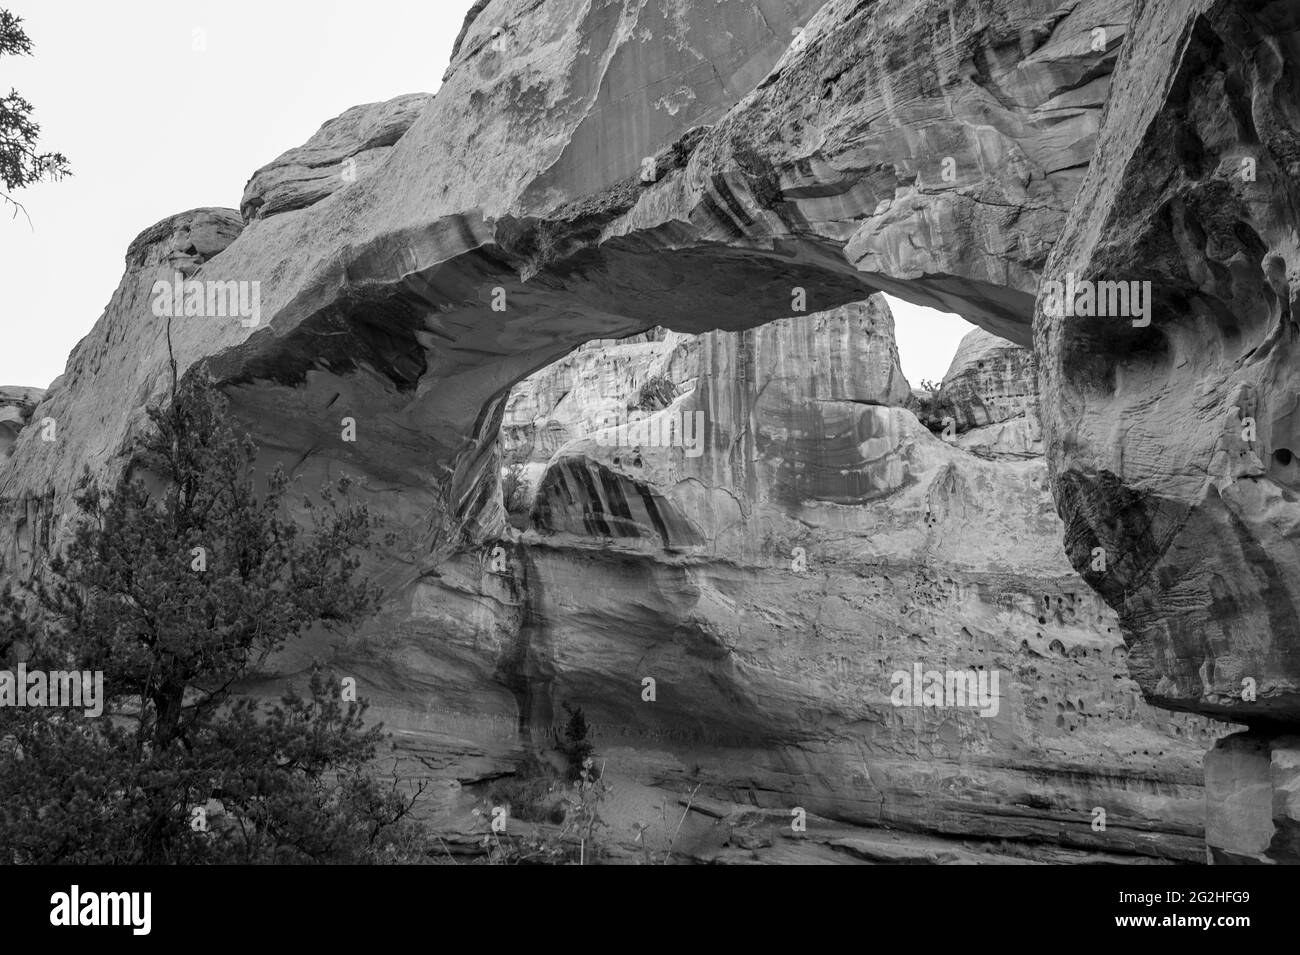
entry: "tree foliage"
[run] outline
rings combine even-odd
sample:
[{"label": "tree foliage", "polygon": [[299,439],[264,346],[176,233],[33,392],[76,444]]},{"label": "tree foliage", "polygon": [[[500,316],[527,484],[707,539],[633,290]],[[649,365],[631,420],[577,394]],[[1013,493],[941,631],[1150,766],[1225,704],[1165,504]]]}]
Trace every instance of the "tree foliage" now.
[{"label": "tree foliage", "polygon": [[[0,182],[9,193],[45,179],[57,180],[71,174],[67,158],[59,152],[40,152],[37,143],[41,127],[32,118],[33,105],[12,87],[9,93],[0,97]],[[22,27],[22,20],[7,10],[0,9],[0,55],[31,55],[32,44]],[[14,215],[23,207],[6,192],[0,192],[0,198],[14,207]]]},{"label": "tree foliage", "polygon": [[355,861],[366,858],[409,811],[413,800],[379,784],[367,770],[383,742],[380,727],[363,727],[364,702],[343,702],[338,680],[314,671],[305,697],[291,689],[276,706],[264,707],[233,693],[273,653],[312,627],[354,626],[377,607],[379,592],[359,571],[375,523],[363,506],[349,504],[346,479],[322,490],[319,504],[304,500],[314,521],[306,530],[284,515],[289,481],[279,468],[263,478],[256,469],[256,446],[228,425],[223,398],[202,375],[186,378],[167,407],[150,409],[151,427],[122,481],[105,493],[86,480],[77,497],[82,519],[63,553],[50,562],[51,579],[25,614],[11,598],[0,609],[0,648],[30,647],[29,667],[102,671],[107,702],[99,719],[70,710],[0,708],[0,730],[10,740],[0,760],[0,862],[126,863]]},{"label": "tree foliage", "polygon": [[581,707],[574,707],[566,701],[562,707],[568,715],[559,749],[566,755],[568,766],[568,778],[571,782],[580,778],[585,762],[591,754],[594,747],[589,738],[589,726]]}]

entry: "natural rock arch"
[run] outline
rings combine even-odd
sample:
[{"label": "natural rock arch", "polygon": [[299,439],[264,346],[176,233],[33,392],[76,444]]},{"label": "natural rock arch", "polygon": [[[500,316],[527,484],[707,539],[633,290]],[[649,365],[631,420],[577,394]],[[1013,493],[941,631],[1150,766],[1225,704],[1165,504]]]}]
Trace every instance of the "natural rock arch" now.
[{"label": "natural rock arch", "polygon": [[[509,386],[589,339],[628,336],[659,324],[686,331],[749,328],[789,315],[796,288],[819,313],[881,291],[955,312],[1008,340],[1036,346],[1053,483],[1073,564],[1120,614],[1134,649],[1128,661],[1145,692],[1165,706],[1246,719],[1289,721],[1296,717],[1294,500],[1284,452],[1300,446],[1287,403],[1295,275],[1296,15],[1285,3],[1170,0],[1146,4],[1134,25],[1119,0],[1084,0],[1065,13],[1047,0],[916,0],[886,6],[801,0],[778,22],[751,0],[715,3],[704,21],[685,0],[613,8],[574,0],[525,5],[502,0],[474,7],[442,88],[405,133],[356,145],[363,175],[269,203],[245,196],[246,225],[226,210],[201,210],[162,222],[133,245],[123,286],[38,410],[61,423],[61,445],[23,429],[0,481],[0,496],[43,502],[7,531],[6,564],[30,564],[40,553],[31,529],[57,519],[81,464],[109,475],[139,423],[139,408],[161,392],[171,351],[184,369],[204,360],[270,456],[304,446],[303,473],[346,467],[377,485],[408,487],[393,509],[410,529],[394,577],[435,573],[447,557],[508,536],[493,451]],[[1163,319],[1144,329],[1035,314],[1034,296],[1044,273],[1123,278],[1152,270]],[[262,324],[167,323],[149,312],[148,289],[178,268],[197,279],[263,282]],[[1215,344],[1214,381],[1199,397],[1187,377],[1206,341]],[[1161,430],[1161,400],[1179,394],[1196,425]],[[368,450],[336,440],[342,414],[360,422]],[[1255,190],[1229,174],[1242,157],[1254,159]],[[1244,417],[1261,427],[1256,447],[1232,435]],[[1247,701],[1236,691],[1241,676],[1256,675],[1263,693]],[[1096,545],[1113,557],[1105,576],[1088,570]],[[1226,564],[1203,545],[1235,540]],[[1135,417],[1137,428],[1112,435],[1115,417]],[[1177,633],[1179,614],[1189,614],[1195,636]],[[735,43],[714,44],[721,17]]]}]

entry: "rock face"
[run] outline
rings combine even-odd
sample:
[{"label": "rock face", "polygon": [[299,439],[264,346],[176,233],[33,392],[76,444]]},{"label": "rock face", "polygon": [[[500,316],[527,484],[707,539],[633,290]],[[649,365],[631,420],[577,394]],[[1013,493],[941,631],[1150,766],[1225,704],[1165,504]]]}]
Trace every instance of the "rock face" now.
[{"label": "rock face", "polygon": [[[1300,282],[1300,255],[1294,218],[1298,144],[1294,60],[1300,14],[1291,3],[1154,4],[1143,10],[1141,43],[1130,56],[1147,60],[1149,68],[1118,87],[1110,107],[1117,120],[1107,130],[1069,229],[1055,250],[1048,271],[1051,276],[1151,283],[1150,315],[1039,317],[1047,434],[1071,560],[1081,568],[1098,545],[1113,555],[1104,574],[1084,574],[1117,610],[1134,646],[1130,666],[1150,697],[1164,705],[1249,721],[1300,719],[1300,622],[1292,611],[1300,597],[1299,504],[1291,448],[1298,446],[1293,350],[1298,346],[1292,308]],[[1167,90],[1163,98],[1146,98],[1153,84]],[[1180,56],[1153,58],[1153,51],[1171,48]]]},{"label": "rock face", "polygon": [[[652,780],[703,779],[712,794],[774,810],[799,805],[828,819],[935,831],[951,836],[1048,840],[1076,848],[1200,859],[1200,798],[1196,784],[1203,747],[1219,733],[1205,720],[1165,715],[1145,704],[1124,670],[1125,650],[1113,616],[1065,565],[1041,459],[987,461],[931,434],[903,406],[910,393],[899,367],[888,307],[876,296],[869,303],[735,333],[652,336],[584,348],[516,385],[506,404],[502,459],[527,492],[511,496],[516,524],[525,528],[502,575],[525,578],[528,592],[525,715],[529,730],[549,732],[558,699],[579,702],[598,727],[601,755]],[[988,719],[971,710],[894,707],[891,677],[922,670],[990,670],[1003,680],[1000,712]],[[997,407],[1007,376],[992,373],[968,381],[962,393],[973,407]],[[1005,367],[1025,367],[1017,346],[987,342],[978,354],[999,354]],[[665,441],[663,425],[697,417],[701,426],[668,432],[701,440]],[[947,380],[964,380],[978,350],[967,347]],[[653,705],[639,695],[646,676],[657,684]],[[1035,417],[1032,377],[1021,413]],[[1090,826],[1097,807],[1109,821],[1104,832]]]},{"label": "rock face", "polygon": [[18,433],[30,420],[34,409],[45,393],[43,389],[18,386],[0,386],[0,456],[7,456],[11,454]]},{"label": "rock face", "polygon": [[500,431],[500,447],[504,470],[503,495],[513,525],[520,526],[527,519],[547,464],[558,449],[574,439],[594,433],[606,419],[629,420],[631,414],[657,411],[675,398],[681,388],[694,386],[690,370],[698,365],[699,338],[658,329],[643,335],[636,335],[620,340],[599,340],[585,344],[565,358],[538,372],[513,388],[506,403]]},{"label": "rock face", "polygon": [[309,206],[362,177],[370,174],[383,163],[389,150],[402,136],[432,99],[432,95],[419,93],[401,96],[385,102],[354,107],[327,123],[304,145],[290,150],[256,172],[246,185],[239,212],[245,221],[267,217]]},{"label": "rock face", "polygon": [[958,446],[979,456],[994,459],[1025,459],[1039,457],[1043,454],[1037,399],[1036,364],[1031,351],[1021,348],[980,329],[975,329],[963,338],[938,394],[924,404],[924,420],[933,429],[950,428]]},{"label": "rock face", "polygon": [[[71,483],[84,469],[111,478],[150,401],[200,360],[217,376],[269,463],[284,459],[307,485],[346,469],[399,536],[374,567],[391,600],[375,626],[342,646],[308,641],[278,663],[290,675],[314,653],[351,667],[422,766],[451,781],[498,774],[552,725],[558,701],[584,700],[623,771],[678,790],[689,783],[758,807],[789,809],[794,799],[835,822],[889,824],[1184,857],[1202,827],[1187,750],[1217,735],[1195,718],[1131,707],[1115,620],[1143,696],[1160,707],[1253,724],[1252,748],[1283,768],[1297,711],[1294,388],[1290,387],[1296,277],[1297,11],[1283,0],[1148,0],[1133,18],[1122,0],[991,0],[628,2],[493,0],[474,4],[440,91],[401,132],[415,101],[353,110],[254,177],[243,211],[199,210],[161,222],[132,243],[122,287],[32,416],[56,423],[56,441],[23,427],[0,471],[0,557],[9,576],[28,577],[61,535]],[[886,346],[875,291],[956,312],[1034,356],[975,339],[939,392],[956,426],[952,445],[918,422]],[[879,676],[913,665],[1007,673],[1006,704],[994,718],[893,707]],[[1215,769],[1214,804],[1253,815],[1239,827],[1214,821],[1222,859],[1287,854],[1290,776],[1272,774],[1274,836],[1261,849],[1257,759],[1232,756]],[[260,283],[261,322],[154,316],[148,290],[177,271],[199,282]],[[1151,323],[1049,308],[1053,282],[1152,281]],[[585,419],[630,403],[652,414],[629,446]],[[699,444],[644,445],[703,413]],[[1036,362],[1046,472],[1025,382]],[[894,852],[838,832],[825,851]],[[1087,814],[1099,806],[1120,823],[1094,832]],[[669,328],[629,345],[574,348]],[[510,389],[541,368],[552,385]],[[663,687],[653,705],[640,699],[644,677]],[[357,421],[358,441],[340,440],[341,417]],[[437,809],[459,806],[452,784]]]},{"label": "rock face", "polygon": [[[1113,91],[1108,123],[1077,207],[1047,266],[1050,279],[1150,283],[1147,314],[1046,314],[1041,302],[1036,337],[1043,368],[1045,424],[1068,552],[1079,569],[1099,547],[1111,556],[1105,571],[1084,575],[1118,612],[1133,650],[1129,665],[1148,697],[1162,706],[1213,714],[1259,726],[1253,743],[1206,758],[1214,831],[1209,843],[1222,859],[1235,855],[1295,862],[1286,810],[1273,817],[1267,809],[1267,775],[1255,771],[1279,745],[1277,728],[1300,721],[1300,626],[1293,611],[1300,593],[1296,464],[1295,306],[1300,278],[1295,212],[1300,135],[1296,77],[1300,14],[1292,3],[1185,3],[1145,4],[1125,58],[1133,64]],[[1249,817],[1237,824],[1224,821],[1239,809]],[[1230,792],[1238,769],[1240,792]]]},{"label": "rock face", "polygon": [[[512,382],[592,338],[618,337],[664,323],[681,330],[751,326],[791,314],[800,298],[811,311],[861,299],[876,285],[924,304],[955,305],[1010,337],[1026,341],[1036,267],[1060,228],[1090,153],[1124,21],[1119,3],[1082,4],[1065,18],[1050,4],[949,6],[934,1],[864,9],[846,2],[786,4],[779,15],[751,0],[716,3],[703,15],[693,3],[629,5],[614,18],[567,0],[539,5],[487,3],[469,23],[443,88],[372,173],[308,206],[258,219],[198,276],[205,281],[261,282],[263,323],[252,330],[234,321],[185,321],[172,330],[173,353],[181,370],[204,358],[222,379],[260,392],[244,411],[269,442],[286,429],[345,465],[368,473],[379,454],[339,446],[335,416],[323,417],[309,393],[340,394],[384,450],[384,478],[430,488],[450,508],[446,538],[497,536],[505,526],[492,458],[504,391]],[[94,421],[97,467],[122,444],[138,401],[111,428]],[[20,496],[48,484],[49,468],[24,464],[0,490]],[[167,355],[151,349],[135,363],[160,395],[167,376]],[[925,261],[898,251],[913,234],[925,236]],[[94,416],[68,407],[69,429]],[[1092,41],[1094,23],[1109,25],[1105,44]]]},{"label": "rock face", "polygon": [[1242,733],[1221,739],[1205,759],[1206,803],[1206,838],[1209,862],[1222,864],[1293,864],[1300,855],[1300,736],[1265,737],[1255,733]]},{"label": "rock face", "polygon": [[28,416],[44,423],[42,428],[28,427],[17,433],[9,466],[0,471],[0,495],[8,511],[0,541],[0,564],[7,574],[30,577],[53,541],[65,533],[74,508],[70,495],[85,467],[99,480],[115,477],[124,463],[123,451],[145,423],[144,405],[163,391],[170,379],[167,369],[170,327],[173,341],[180,332],[176,322],[153,314],[154,282],[174,283],[176,274],[188,278],[231,243],[243,227],[233,210],[199,209],[170,217],[142,232],[127,249],[125,274],[101,318],[70,354],[64,374],[58,377]]}]

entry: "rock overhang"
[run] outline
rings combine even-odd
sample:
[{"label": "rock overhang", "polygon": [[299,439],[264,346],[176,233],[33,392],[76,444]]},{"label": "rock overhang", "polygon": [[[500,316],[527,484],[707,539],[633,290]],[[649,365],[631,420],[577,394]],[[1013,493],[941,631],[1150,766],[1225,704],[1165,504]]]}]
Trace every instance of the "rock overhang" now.
[{"label": "rock overhang", "polygon": [[[685,331],[746,328],[789,315],[795,289],[809,293],[809,313],[860,300],[876,290],[958,313],[1004,338],[1026,344],[1042,271],[1075,261],[1082,271],[1132,267],[1143,247],[1105,249],[1091,194],[1071,213],[1099,141],[1104,160],[1085,187],[1107,196],[1107,171],[1133,176],[1108,145],[1160,128],[1160,110],[1198,92],[1172,74],[1180,51],[1204,42],[1200,2],[1154,4],[1131,29],[1122,3],[1098,0],[1063,11],[1048,3],[906,3],[889,8],[836,1],[791,7],[788,24],[753,34],[751,56],[691,47],[707,23],[686,19],[674,56],[657,63],[644,57],[666,34],[637,34],[635,15],[624,9],[617,23],[590,21],[586,4],[558,4],[480,4],[468,22],[443,88],[365,176],[308,204],[255,220],[212,257],[194,245],[198,280],[264,281],[266,322],[256,330],[212,323],[175,324],[170,345],[181,369],[202,361],[239,396],[257,388],[278,393],[279,416],[259,415],[251,398],[241,408],[253,429],[307,420],[324,454],[360,467],[354,452],[325,443],[340,413],[327,394],[344,394],[400,452],[384,465],[389,476],[409,467],[447,487],[458,520],[483,535],[504,528],[493,504],[492,449],[505,395],[512,383],[591,338],[627,336],[658,325]],[[1070,550],[1082,569],[1106,520],[1152,544],[1116,558],[1117,576],[1092,582],[1142,635],[1160,627],[1134,590],[1187,531],[1190,518],[1219,506],[1189,504],[1187,493],[1148,493],[1171,470],[1181,489],[1193,487],[1195,468],[1184,453],[1078,465],[1079,455],[1118,445],[1069,422],[1114,387],[1116,327],[1075,325],[1056,333],[1039,316],[1038,346],[1058,362],[1044,373],[1060,386],[1047,438]],[[664,90],[716,54],[747,77],[762,56],[777,67],[739,92],[720,82],[706,99],[674,114],[630,81],[650,78]],[[1224,715],[1254,712],[1231,701],[1211,700],[1190,669],[1165,682],[1166,659],[1138,639],[1132,663],[1149,696],[1165,705]],[[1109,106],[1110,136],[1103,135],[1102,110],[1119,50],[1137,42],[1119,65],[1132,101],[1148,80],[1142,52],[1169,66],[1170,86],[1125,116]],[[1157,327],[1123,337],[1129,358],[1157,364],[1188,353]],[[593,163],[584,144],[616,107],[621,114],[656,117],[641,128],[605,129],[620,144]],[[171,356],[157,346],[138,356],[141,383],[157,395]],[[131,430],[123,418],[98,429],[91,457],[120,448]],[[1254,20],[1284,34],[1288,15],[1263,2],[1250,6]],[[1210,600],[1217,613],[1253,621],[1234,599]],[[730,0],[726,13],[752,24],[757,5]],[[1173,314],[1196,309],[1173,292],[1160,301]],[[1134,211],[1112,202],[1108,236]],[[1243,548],[1266,536],[1264,527],[1246,520]],[[1291,712],[1284,679],[1269,716]],[[1055,243],[1071,220],[1088,240]],[[7,491],[33,491],[34,481],[8,475]],[[1187,564],[1192,580],[1213,580],[1212,568]],[[1205,308],[1198,321],[1225,320],[1224,308]],[[610,53],[590,73],[593,49]],[[1214,623],[1229,645],[1242,638]],[[499,288],[508,306],[492,307]]]}]

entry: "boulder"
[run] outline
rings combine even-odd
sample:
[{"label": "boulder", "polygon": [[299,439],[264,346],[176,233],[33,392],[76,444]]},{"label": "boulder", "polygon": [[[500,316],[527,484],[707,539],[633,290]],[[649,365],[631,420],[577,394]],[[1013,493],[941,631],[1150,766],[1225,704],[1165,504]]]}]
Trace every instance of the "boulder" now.
[{"label": "boulder", "polygon": [[358,179],[370,175],[385,160],[391,149],[434,97],[430,94],[417,93],[396,97],[385,102],[356,106],[324,124],[307,143],[289,150],[255,172],[246,186],[240,204],[240,214],[246,222],[308,207]]}]

